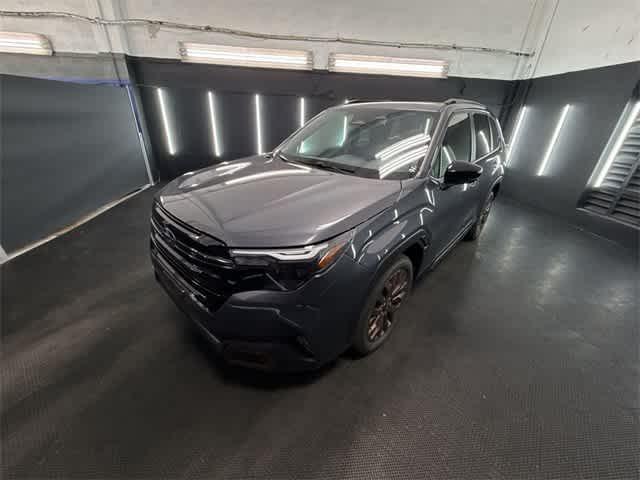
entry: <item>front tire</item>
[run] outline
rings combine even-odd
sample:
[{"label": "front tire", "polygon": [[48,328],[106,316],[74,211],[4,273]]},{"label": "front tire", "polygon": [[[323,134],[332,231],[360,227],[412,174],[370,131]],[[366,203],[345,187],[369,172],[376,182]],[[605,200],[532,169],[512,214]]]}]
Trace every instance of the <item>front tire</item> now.
[{"label": "front tire", "polygon": [[365,303],[354,332],[353,347],[356,352],[361,355],[367,355],[381,346],[386,340],[397,323],[399,310],[411,293],[413,282],[413,265],[407,256],[401,254],[378,278]]}]

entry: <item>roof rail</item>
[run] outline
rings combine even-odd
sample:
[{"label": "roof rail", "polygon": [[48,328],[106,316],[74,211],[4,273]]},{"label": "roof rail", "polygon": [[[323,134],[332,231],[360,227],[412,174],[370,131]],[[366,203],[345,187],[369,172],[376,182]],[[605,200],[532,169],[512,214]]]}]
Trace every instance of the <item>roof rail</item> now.
[{"label": "roof rail", "polygon": [[372,102],[382,102],[387,101],[389,100],[373,99],[367,99],[363,98],[357,99],[359,98],[355,98],[353,99],[346,99],[345,104],[367,103]]},{"label": "roof rail", "polygon": [[472,100],[461,98],[450,98],[443,102],[445,105],[449,105],[461,103],[471,104],[478,105],[485,107],[482,103]]}]

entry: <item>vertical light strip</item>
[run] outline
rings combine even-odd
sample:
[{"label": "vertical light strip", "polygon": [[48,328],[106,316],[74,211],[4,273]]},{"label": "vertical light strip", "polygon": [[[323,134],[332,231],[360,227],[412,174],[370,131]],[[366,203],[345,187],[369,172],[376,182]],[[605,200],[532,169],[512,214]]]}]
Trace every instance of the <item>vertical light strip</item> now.
[{"label": "vertical light strip", "polygon": [[167,111],[166,103],[163,89],[159,88],[156,90],[160,106],[161,113],[164,129],[168,152],[170,155],[174,155],[176,151],[168,118]]},{"label": "vertical light strip", "polygon": [[429,132],[429,131],[431,124],[431,117],[427,117],[426,123],[424,131],[424,133],[426,136]]},{"label": "vertical light strip", "polygon": [[484,131],[479,131],[479,135],[484,145],[487,152],[490,152],[491,150],[491,146],[490,148],[489,142],[486,136]]},{"label": "vertical light strip", "polygon": [[258,155],[263,153],[262,135],[261,112],[261,98],[259,94],[255,94],[254,99],[255,106],[256,128],[256,146]]},{"label": "vertical light strip", "polygon": [[209,90],[207,93],[210,118],[214,151],[214,155],[217,157],[221,157],[221,151],[217,128],[215,110],[213,93]]},{"label": "vertical light strip", "polygon": [[447,164],[449,165],[453,163],[453,160],[449,152],[449,151],[448,147],[444,146],[442,149],[445,155],[447,160]]},{"label": "vertical light strip", "polygon": [[300,127],[304,126],[306,113],[305,112],[305,99],[306,98],[302,97],[299,100],[299,114],[300,118],[299,119]]},{"label": "vertical light strip", "polygon": [[570,104],[566,104],[563,109],[547,149],[543,158],[543,160],[537,173],[537,176],[541,176],[544,175],[546,169],[552,153],[557,142],[558,138],[566,119],[568,113],[570,108]]},{"label": "vertical light strip", "polygon": [[526,112],[528,107],[525,104],[520,110],[510,139],[509,146],[507,152],[505,164],[508,166],[511,160],[513,151],[521,129]]},{"label": "vertical light strip", "polygon": [[343,125],[342,138],[340,144],[341,145],[343,145],[346,140],[347,136],[348,123],[348,119],[346,115],[343,118]]},{"label": "vertical light strip", "polygon": [[624,141],[636,118],[640,112],[640,101],[637,101],[630,111],[628,116],[624,124],[617,137],[615,142],[608,155],[605,163],[599,173],[594,186],[597,188],[601,186],[608,172]]}]

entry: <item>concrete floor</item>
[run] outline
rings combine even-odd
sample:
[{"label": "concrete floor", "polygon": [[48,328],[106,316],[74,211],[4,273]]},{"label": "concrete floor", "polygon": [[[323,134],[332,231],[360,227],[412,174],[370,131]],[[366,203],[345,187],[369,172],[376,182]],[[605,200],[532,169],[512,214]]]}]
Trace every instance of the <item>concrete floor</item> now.
[{"label": "concrete floor", "polygon": [[221,367],[204,343],[191,333],[184,318],[154,281],[147,254],[148,214],[152,192],[145,192],[76,230],[2,266],[2,478],[460,478],[636,478],[640,472],[638,261],[636,254],[568,226],[555,219],[503,200],[498,203],[478,244],[461,243],[436,270],[418,282],[401,324],[383,348],[367,359],[343,358],[316,376],[269,376]]}]

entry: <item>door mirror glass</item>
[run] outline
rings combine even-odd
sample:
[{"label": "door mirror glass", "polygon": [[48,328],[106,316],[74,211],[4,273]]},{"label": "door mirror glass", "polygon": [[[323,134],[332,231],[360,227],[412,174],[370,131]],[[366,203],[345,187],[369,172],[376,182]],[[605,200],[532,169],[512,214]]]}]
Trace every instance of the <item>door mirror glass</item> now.
[{"label": "door mirror glass", "polygon": [[447,168],[444,175],[444,186],[450,186],[471,183],[478,179],[482,173],[482,168],[478,165],[467,162],[454,161]]}]

